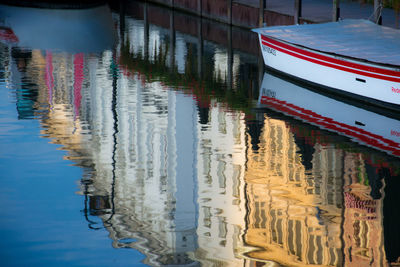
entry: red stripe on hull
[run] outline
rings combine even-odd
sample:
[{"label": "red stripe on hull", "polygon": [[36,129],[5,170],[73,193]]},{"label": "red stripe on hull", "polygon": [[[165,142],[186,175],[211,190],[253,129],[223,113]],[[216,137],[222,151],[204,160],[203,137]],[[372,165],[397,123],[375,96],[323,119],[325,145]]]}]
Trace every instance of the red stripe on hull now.
[{"label": "red stripe on hull", "polygon": [[284,113],[301,119],[309,122],[313,124],[318,125],[338,133],[341,133],[347,136],[350,136],[357,139],[366,144],[391,153],[392,155],[400,156],[400,144],[395,142],[391,140],[375,134],[371,133],[359,128],[335,121],[331,118],[325,117],[318,114],[312,111],[308,110],[302,108],[278,99],[273,98],[265,96],[261,96],[261,103],[269,105],[273,108]]},{"label": "red stripe on hull", "polygon": [[[400,82],[400,78],[395,78],[400,76],[400,72],[362,65],[341,60],[314,53],[292,46],[286,44],[261,35],[262,39],[262,44],[286,54],[320,65],[348,72],[373,78],[395,82]],[[391,75],[389,76],[383,76],[385,75]],[[369,71],[371,72],[364,72]]]}]

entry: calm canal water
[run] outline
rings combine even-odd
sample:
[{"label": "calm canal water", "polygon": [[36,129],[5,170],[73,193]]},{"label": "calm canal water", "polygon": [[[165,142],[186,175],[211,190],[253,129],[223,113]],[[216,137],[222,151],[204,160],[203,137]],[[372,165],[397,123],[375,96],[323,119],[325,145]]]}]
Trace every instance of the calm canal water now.
[{"label": "calm canal water", "polygon": [[114,7],[103,6],[81,10],[48,10],[0,6],[1,27],[0,60],[0,204],[2,212],[0,219],[0,256],[3,266],[128,266],[132,265],[245,266],[386,266],[397,261],[400,254],[399,204],[400,200],[400,121],[394,117],[328,97],[263,69],[256,37],[253,33],[147,4],[132,2],[124,6]]}]

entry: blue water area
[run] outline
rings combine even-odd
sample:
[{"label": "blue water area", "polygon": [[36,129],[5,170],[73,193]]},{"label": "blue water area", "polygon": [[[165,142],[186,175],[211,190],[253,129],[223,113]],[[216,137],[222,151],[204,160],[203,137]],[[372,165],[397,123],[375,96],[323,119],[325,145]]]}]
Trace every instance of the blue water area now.
[{"label": "blue water area", "polygon": [[82,169],[72,165],[72,161],[64,160],[66,152],[60,149],[61,145],[51,144],[49,139],[41,137],[41,127],[38,120],[19,120],[15,100],[14,92],[10,91],[3,80],[0,85],[0,207],[2,214],[0,218],[0,257],[3,266],[118,266],[139,265],[144,256],[136,250],[113,249],[107,231],[102,227],[96,231],[89,231],[83,212],[84,206],[84,198],[77,194],[79,182],[82,175]]}]

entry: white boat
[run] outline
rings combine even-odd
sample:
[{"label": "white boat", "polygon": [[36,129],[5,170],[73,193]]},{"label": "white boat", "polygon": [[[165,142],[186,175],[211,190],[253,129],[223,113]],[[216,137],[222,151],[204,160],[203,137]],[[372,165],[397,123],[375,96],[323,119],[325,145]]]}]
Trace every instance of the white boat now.
[{"label": "white boat", "polygon": [[265,71],[260,91],[258,103],[258,108],[267,108],[321,128],[350,138],[354,142],[379,150],[391,155],[400,157],[400,120],[397,120],[399,114],[392,113],[397,117],[392,117],[385,113],[380,113],[356,106],[322,94],[318,93],[318,88],[310,86],[306,88],[299,83],[283,79],[278,76]]},{"label": "white boat", "polygon": [[265,65],[270,68],[274,69],[301,80],[320,85],[381,106],[398,109],[400,104],[400,30],[377,25],[367,20],[343,20],[338,22],[298,25],[265,27],[252,30],[258,33],[262,53]]}]

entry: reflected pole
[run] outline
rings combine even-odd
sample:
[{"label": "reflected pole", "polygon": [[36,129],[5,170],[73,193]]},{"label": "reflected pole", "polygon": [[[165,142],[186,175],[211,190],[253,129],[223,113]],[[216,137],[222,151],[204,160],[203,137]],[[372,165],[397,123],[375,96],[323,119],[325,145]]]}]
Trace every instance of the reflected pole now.
[{"label": "reflected pole", "polygon": [[232,23],[232,0],[227,0],[227,20],[229,21],[227,21],[230,26]]},{"label": "reflected pole", "polygon": [[123,1],[120,1],[120,6],[119,10],[120,14],[120,20],[119,18],[120,24],[119,23],[120,28],[120,32],[121,40],[123,43],[125,40],[125,20],[126,8],[126,4],[125,0],[121,0]]},{"label": "reflected pole", "polygon": [[227,68],[228,66],[227,73],[227,86],[228,90],[230,90],[232,89],[233,77],[233,57],[232,38],[232,25],[228,25],[228,49],[227,54],[228,52],[227,61]]}]

